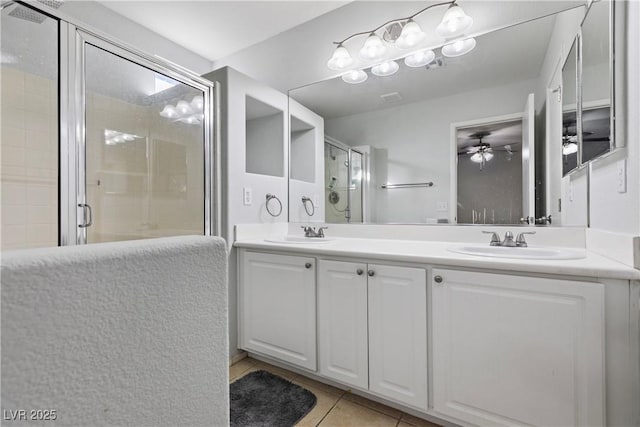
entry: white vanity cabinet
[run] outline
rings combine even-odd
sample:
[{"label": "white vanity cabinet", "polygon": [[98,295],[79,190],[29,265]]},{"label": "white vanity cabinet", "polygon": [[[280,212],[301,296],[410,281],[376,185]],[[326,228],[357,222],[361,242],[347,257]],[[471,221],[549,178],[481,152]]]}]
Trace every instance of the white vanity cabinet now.
[{"label": "white vanity cabinet", "polygon": [[316,371],[316,311],[315,258],[309,257],[277,255],[265,253],[242,251],[239,287],[240,313],[240,346],[246,350],[258,352],[307,369]]},{"label": "white vanity cabinet", "polygon": [[565,426],[604,425],[604,289],[603,284],[442,269],[432,269],[432,304],[433,410],[475,425],[560,425]]},{"label": "white vanity cabinet", "polygon": [[319,264],[318,295],[319,370],[322,375],[350,385],[370,390],[382,396],[419,408],[427,409],[427,323],[426,274],[425,269],[358,263],[321,260]]},{"label": "white vanity cabinet", "polygon": [[379,394],[418,408],[427,409],[427,314],[426,269],[369,264],[368,269],[369,345],[369,389]]},{"label": "white vanity cabinet", "polygon": [[366,264],[359,263],[320,260],[318,264],[318,349],[319,355],[318,366],[320,374],[346,384],[364,389],[368,389],[368,353],[367,286]]}]

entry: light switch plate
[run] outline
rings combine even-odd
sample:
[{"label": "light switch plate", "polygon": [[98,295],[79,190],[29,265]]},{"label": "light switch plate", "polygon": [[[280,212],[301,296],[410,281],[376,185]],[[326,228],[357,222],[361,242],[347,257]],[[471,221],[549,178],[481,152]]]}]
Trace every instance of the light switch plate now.
[{"label": "light switch plate", "polygon": [[243,203],[245,206],[249,206],[252,205],[252,189],[248,187],[244,187],[243,190]]},{"label": "light switch plate", "polygon": [[448,209],[448,205],[446,201],[444,202],[437,202],[437,205],[436,210],[439,211],[447,211]]}]

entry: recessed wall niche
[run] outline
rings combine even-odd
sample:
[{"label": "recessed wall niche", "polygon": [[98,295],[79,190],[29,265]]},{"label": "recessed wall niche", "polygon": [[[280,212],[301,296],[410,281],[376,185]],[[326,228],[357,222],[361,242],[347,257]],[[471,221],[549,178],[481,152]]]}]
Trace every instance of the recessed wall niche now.
[{"label": "recessed wall niche", "polygon": [[283,111],[246,95],[246,172],[250,173],[282,177],[284,176],[284,138]]},{"label": "recessed wall niche", "polygon": [[316,128],[294,116],[290,116],[290,138],[291,143],[290,152],[290,169],[291,179],[303,181],[312,183],[315,182],[315,166],[316,160],[315,151]]}]

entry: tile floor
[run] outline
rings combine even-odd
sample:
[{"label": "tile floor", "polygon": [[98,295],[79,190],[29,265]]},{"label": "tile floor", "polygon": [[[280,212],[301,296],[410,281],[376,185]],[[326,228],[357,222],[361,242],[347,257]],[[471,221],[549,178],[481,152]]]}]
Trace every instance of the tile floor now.
[{"label": "tile floor", "polygon": [[303,427],[370,427],[439,427],[438,425],[404,413],[398,410],[305,377],[284,369],[250,358],[246,358],[239,361],[230,367],[230,383],[251,372],[258,370],[265,370],[298,384],[314,393],[317,398],[317,404],[297,425]]}]

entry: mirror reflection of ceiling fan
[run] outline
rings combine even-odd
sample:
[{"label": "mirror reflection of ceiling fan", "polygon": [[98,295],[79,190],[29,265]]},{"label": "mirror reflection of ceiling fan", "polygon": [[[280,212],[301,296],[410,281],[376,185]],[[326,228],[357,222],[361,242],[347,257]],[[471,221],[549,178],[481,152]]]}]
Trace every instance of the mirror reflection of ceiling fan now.
[{"label": "mirror reflection of ceiling fan", "polygon": [[507,153],[507,161],[511,160],[511,157],[515,151],[514,151],[509,143],[500,147],[493,147],[489,144],[482,141],[482,139],[492,134],[488,131],[480,131],[468,136],[474,139],[478,139],[477,143],[467,148],[466,151],[458,152],[458,155],[470,154],[470,161],[480,164],[480,171],[484,168],[486,162],[491,160],[494,156],[493,151],[503,151]]},{"label": "mirror reflection of ceiling fan", "polygon": [[[578,142],[576,125],[576,121],[565,121],[562,138],[562,151],[565,156],[576,153],[578,150]],[[582,131],[583,138],[583,142],[609,142],[610,140],[609,136],[601,137],[587,137],[594,134],[594,132],[588,131]]]}]

